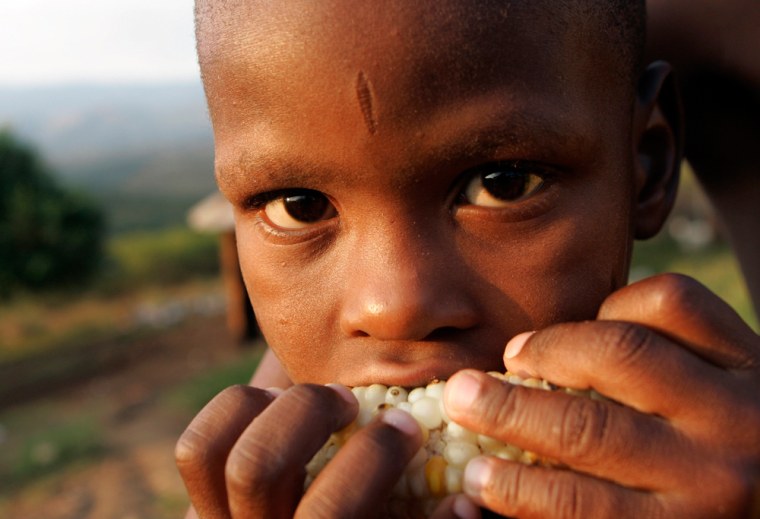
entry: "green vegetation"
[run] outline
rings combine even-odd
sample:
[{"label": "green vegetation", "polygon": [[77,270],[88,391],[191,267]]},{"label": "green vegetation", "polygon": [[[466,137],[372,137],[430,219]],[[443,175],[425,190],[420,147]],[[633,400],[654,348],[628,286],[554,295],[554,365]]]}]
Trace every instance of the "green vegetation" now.
[{"label": "green vegetation", "polygon": [[633,257],[632,280],[663,272],[675,272],[685,274],[695,278],[723,299],[756,331],[760,330],[757,317],[755,313],[737,263],[729,247],[721,241],[698,250],[683,250],[676,242],[664,235],[646,242],[637,242]]},{"label": "green vegetation", "polygon": [[174,285],[200,278],[206,278],[219,275],[219,267],[218,236],[211,234],[200,234],[185,228],[172,228],[158,231],[143,231],[115,236],[108,241],[106,266],[102,275],[95,287],[96,291],[111,293],[129,291],[150,286],[163,286]]},{"label": "green vegetation", "polygon": [[[152,193],[127,193],[123,191],[104,191],[95,195],[107,211],[108,230],[111,235],[117,235],[142,231],[158,231],[172,227],[179,227],[184,225],[189,209],[205,195],[174,193],[176,194]],[[211,188],[204,193],[211,193]]]},{"label": "green vegetation", "polygon": [[[53,422],[52,417],[59,417],[61,413],[43,404],[13,412],[7,412],[2,415],[3,434],[7,436],[0,453],[0,494],[12,491],[30,481],[56,473],[77,464],[97,458],[105,453],[104,436],[102,428],[91,415],[89,410],[84,410],[65,421]],[[23,434],[16,434],[15,431],[27,431]]]},{"label": "green vegetation", "polygon": [[[107,455],[109,451],[107,426],[103,423],[103,416],[111,412],[110,407],[101,406],[61,409],[46,401],[26,406],[20,406],[0,413],[0,435],[3,447],[0,451],[0,499],[31,482],[62,473],[77,466],[84,466]],[[261,356],[262,350],[258,348],[245,353],[241,357],[189,379],[174,387],[157,402],[162,415],[173,416],[181,415],[187,421],[218,392],[232,384],[248,382]],[[170,501],[161,504],[172,509],[177,507],[184,508],[187,503]]]},{"label": "green vegetation", "polygon": [[216,395],[225,388],[235,384],[246,384],[250,379],[263,354],[262,348],[258,348],[242,355],[234,361],[204,373],[174,388],[166,395],[165,402],[171,407],[195,414]]},{"label": "green vegetation", "polygon": [[0,363],[9,360],[49,352],[55,349],[68,349],[69,345],[85,345],[97,340],[118,338],[132,332],[132,314],[136,306],[148,301],[156,304],[194,296],[200,293],[218,292],[219,265],[218,239],[215,235],[199,234],[187,229],[176,228],[161,231],[134,233],[111,237],[107,243],[104,264],[100,274],[90,282],[89,288],[79,291],[49,291],[42,294],[18,293],[3,303],[3,317],[0,321]]},{"label": "green vegetation", "polygon": [[96,271],[102,257],[102,241],[104,230],[104,215],[89,197],[61,188],[33,149],[18,141],[7,131],[0,131],[0,297],[6,298],[19,289],[37,290],[63,286],[73,286],[92,277]]}]

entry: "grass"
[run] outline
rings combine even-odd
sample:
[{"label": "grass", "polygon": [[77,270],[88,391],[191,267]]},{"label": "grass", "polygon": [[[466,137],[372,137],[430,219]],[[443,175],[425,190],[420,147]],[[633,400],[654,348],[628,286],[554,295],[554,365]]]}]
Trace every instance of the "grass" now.
[{"label": "grass", "polygon": [[175,409],[188,412],[192,415],[196,413],[216,395],[225,388],[235,384],[244,384],[249,381],[264,352],[260,347],[243,354],[234,361],[204,373],[175,387],[163,397],[165,404]]},{"label": "grass", "polygon": [[210,294],[221,295],[222,290],[220,281],[216,279],[200,279],[165,287],[138,286],[134,292],[108,295],[92,291],[78,294],[66,294],[22,295],[5,304],[3,310],[3,317],[0,321],[0,363],[85,343],[122,337],[132,332],[135,326],[135,314],[139,308],[148,305],[156,306],[178,300],[187,300]]},{"label": "grass", "polygon": [[[52,398],[26,405],[16,406],[0,413],[0,499],[29,484],[96,461],[108,455],[109,433],[102,416],[114,410],[100,404],[93,406],[59,407]],[[224,388],[237,383],[247,383],[255,369],[263,352],[263,348],[251,348],[239,357],[219,366],[213,367],[172,387],[159,398],[156,404],[163,410],[160,414],[168,416],[183,415],[189,420],[210,400]],[[183,508],[187,505],[182,501],[181,506],[170,499],[158,504],[168,508]]]},{"label": "grass", "polygon": [[632,278],[634,279],[664,272],[675,272],[688,275],[699,281],[728,303],[756,332],[760,329],[757,316],[753,309],[752,304],[737,263],[729,247],[724,243],[718,242],[698,250],[683,250],[675,241],[663,235],[649,241],[637,243],[633,254]]},{"label": "grass", "polygon": [[159,231],[137,232],[115,236],[108,242],[106,263],[103,274],[93,289],[97,291],[109,293],[122,293],[134,290],[135,287],[156,286],[166,286],[189,281],[201,277],[217,276],[219,269],[219,238],[213,234],[200,234],[185,228],[173,228]]},{"label": "grass", "polygon": [[94,460],[105,454],[106,450],[103,440],[104,436],[103,429],[89,409],[84,409],[65,420],[60,420],[61,411],[43,403],[0,414],[1,434],[3,438],[0,454],[0,495],[5,494],[27,483],[62,471],[74,465]]},{"label": "grass", "polygon": [[147,303],[154,304],[190,297],[205,292],[219,293],[218,239],[215,235],[198,234],[188,229],[179,228],[148,233],[144,232],[114,236],[107,244],[108,253],[103,273],[89,288],[79,291],[64,291],[39,294],[22,293],[3,303],[0,325],[0,362],[6,361],[76,343],[89,342],[123,335],[133,328],[133,316],[136,308]]}]

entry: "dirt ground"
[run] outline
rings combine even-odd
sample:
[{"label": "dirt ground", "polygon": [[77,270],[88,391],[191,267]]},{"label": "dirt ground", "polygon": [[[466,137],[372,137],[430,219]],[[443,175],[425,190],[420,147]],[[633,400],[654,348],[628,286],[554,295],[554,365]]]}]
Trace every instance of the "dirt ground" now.
[{"label": "dirt ground", "polygon": [[[174,466],[173,449],[175,441],[188,422],[188,412],[166,406],[162,396],[179,384],[185,383],[211,367],[232,362],[241,355],[241,347],[233,342],[225,330],[222,316],[189,319],[186,323],[149,337],[149,353],[113,371],[74,385],[45,398],[45,404],[62,416],[85,409],[94,414],[105,432],[105,455],[92,460],[68,466],[63,470],[23,486],[0,500],[0,516],[17,519],[159,519],[182,516],[187,505],[185,490]],[[29,406],[39,403],[31,400],[22,405]]]}]

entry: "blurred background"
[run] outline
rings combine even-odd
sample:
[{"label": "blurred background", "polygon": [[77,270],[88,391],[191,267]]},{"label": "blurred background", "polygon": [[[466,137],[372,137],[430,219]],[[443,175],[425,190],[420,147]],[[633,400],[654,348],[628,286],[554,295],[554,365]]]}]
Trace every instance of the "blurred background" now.
[{"label": "blurred background", "polygon": [[[184,489],[173,465],[173,443],[195,413],[222,387],[249,379],[261,351],[240,292],[234,256],[230,257],[229,211],[210,201],[193,213],[193,208],[214,191],[212,138],[194,51],[192,0],[70,1],[28,0],[0,3],[0,518],[181,518],[187,505]],[[225,260],[235,267],[223,275]]]},{"label": "blurred background", "polygon": [[[27,0],[0,5],[0,518],[166,518],[182,516],[188,502],[173,463],[173,443],[194,414],[221,388],[249,379],[262,351],[239,280],[228,209],[214,197],[213,144],[194,52],[191,0],[84,1]],[[635,280],[664,270],[692,274],[723,297],[757,330],[758,326],[736,264],[707,203],[687,167],[676,209],[661,236],[637,247],[631,277]]]}]

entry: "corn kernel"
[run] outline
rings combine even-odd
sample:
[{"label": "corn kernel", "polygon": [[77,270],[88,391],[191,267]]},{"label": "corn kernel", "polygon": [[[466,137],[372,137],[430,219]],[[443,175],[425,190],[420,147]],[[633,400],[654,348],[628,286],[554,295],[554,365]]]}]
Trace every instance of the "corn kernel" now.
[{"label": "corn kernel", "polygon": [[[442,497],[451,494],[461,492],[464,469],[470,460],[481,455],[487,455],[528,464],[544,463],[551,465],[551,461],[513,445],[506,444],[497,439],[473,432],[450,420],[445,411],[442,400],[446,381],[433,381],[425,387],[418,387],[410,390],[397,386],[387,387],[381,384],[351,388],[361,407],[354,423],[335,433],[306,466],[307,474],[305,488],[317,477],[320,471],[343,445],[362,427],[369,423],[375,415],[393,407],[409,412],[419,423],[424,443],[409,463],[405,472],[396,484],[392,492],[392,501],[418,501],[429,514]],[[594,391],[561,388],[540,379],[532,378],[524,379],[511,373],[494,373],[488,373],[506,383],[544,390],[561,390],[569,394],[601,399],[605,398]]]}]

